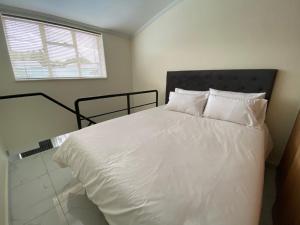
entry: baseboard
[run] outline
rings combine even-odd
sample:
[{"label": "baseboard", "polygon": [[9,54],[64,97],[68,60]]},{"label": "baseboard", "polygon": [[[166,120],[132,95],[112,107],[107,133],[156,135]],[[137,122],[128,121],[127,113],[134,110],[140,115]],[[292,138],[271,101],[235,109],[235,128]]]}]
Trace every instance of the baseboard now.
[{"label": "baseboard", "polygon": [[9,225],[9,220],[8,201],[8,157],[2,146],[0,145],[0,190],[0,224],[7,225]]}]

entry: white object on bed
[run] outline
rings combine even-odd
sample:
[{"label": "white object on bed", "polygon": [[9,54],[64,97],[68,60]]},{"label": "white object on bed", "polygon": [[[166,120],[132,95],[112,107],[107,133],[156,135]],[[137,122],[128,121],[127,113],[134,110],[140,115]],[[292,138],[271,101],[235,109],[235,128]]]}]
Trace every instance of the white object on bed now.
[{"label": "white object on bed", "polygon": [[267,100],[263,99],[243,99],[229,98],[220,96],[210,95],[207,102],[204,113],[204,117],[228,121],[241,124],[247,126],[260,127],[264,124],[265,116],[267,105]]},{"label": "white object on bed", "polygon": [[209,92],[210,91],[202,91],[188,90],[177,88],[175,88],[175,93],[184,94],[197,95],[201,94],[199,95],[207,94],[208,96]]},{"label": "white object on bed", "polygon": [[258,225],[260,216],[264,171],[265,144],[268,136],[263,129],[256,129],[229,122],[198,117],[157,108],[148,110],[100,123],[72,133],[62,146],[55,152],[54,159],[62,166],[69,166],[86,189],[87,195],[102,211],[110,225],[217,225]]},{"label": "white object on bed", "polygon": [[209,118],[223,120],[241,124],[247,126],[260,127],[264,124],[266,111],[267,107],[268,100],[262,99],[266,93],[249,93],[251,94],[244,93],[240,93],[220,91],[214,90],[212,88],[203,115]]},{"label": "white object on bed", "polygon": [[209,94],[214,95],[226,97],[232,98],[247,99],[264,99],[266,94],[265,92],[261,93],[247,93],[239,92],[223,91],[209,88]]},{"label": "white object on bed", "polygon": [[203,111],[206,103],[208,95],[206,94],[196,94],[198,95],[192,94],[183,94],[172,92],[170,92],[169,101],[167,105],[166,104],[165,109],[169,110],[174,111],[185,113],[196,116],[202,116]]}]

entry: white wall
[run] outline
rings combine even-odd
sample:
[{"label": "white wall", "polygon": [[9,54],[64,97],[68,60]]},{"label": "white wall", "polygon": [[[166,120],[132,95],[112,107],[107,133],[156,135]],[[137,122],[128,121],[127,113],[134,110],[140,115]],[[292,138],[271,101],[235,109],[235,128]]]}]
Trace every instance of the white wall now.
[{"label": "white wall", "polygon": [[[131,55],[130,42],[129,38],[109,33],[103,34],[107,68],[108,75],[108,79],[74,80],[30,81],[15,81],[10,63],[2,27],[0,25],[0,95],[14,94],[32,92],[43,92],[60,101],[70,107],[74,108],[73,103],[76,98],[94,95],[99,95],[124,92],[130,91],[132,87],[131,62]],[[77,129],[76,119],[74,115],[67,111],[40,97],[34,97],[34,98],[0,101],[0,133],[12,153],[34,148],[39,141],[72,131]],[[102,105],[86,106],[84,110],[85,115],[97,114],[96,109],[99,109],[98,113],[105,109],[107,110],[117,108],[121,101],[115,101]]]},{"label": "white wall", "polygon": [[142,31],[135,36],[132,43],[133,65],[133,89],[147,89],[158,88],[160,93],[160,103],[164,102],[166,71],[172,70],[224,69],[253,68],[272,68],[281,70],[278,75],[269,109],[267,121],[275,142],[275,150],[271,156],[271,161],[278,162],[300,105],[300,71],[299,67],[300,51],[300,0],[294,0],[225,0],[221,1],[215,0],[183,0],[164,14]]},{"label": "white wall", "polygon": [[3,225],[8,225],[8,220],[9,216],[8,211],[8,160],[6,152],[7,149],[5,148],[3,143],[0,138],[0,224]]}]

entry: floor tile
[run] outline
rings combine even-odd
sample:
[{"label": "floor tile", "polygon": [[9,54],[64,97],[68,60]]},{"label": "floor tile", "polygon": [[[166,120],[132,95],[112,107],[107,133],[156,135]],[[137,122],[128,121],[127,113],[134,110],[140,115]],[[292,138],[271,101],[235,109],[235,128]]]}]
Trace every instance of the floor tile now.
[{"label": "floor tile", "polygon": [[71,170],[68,168],[62,168],[54,170],[53,170],[49,172],[50,177],[54,187],[57,195],[61,195],[60,194],[65,192],[77,185],[78,185],[79,181],[74,177],[73,176]]},{"label": "floor tile", "polygon": [[46,174],[47,172],[46,168],[40,156],[41,155],[33,155],[35,156],[28,157],[21,160],[16,160],[10,163],[9,170],[9,177],[10,187],[13,188],[23,184],[25,184],[41,176]]},{"label": "floor tile", "polygon": [[28,222],[24,223],[23,223],[19,221],[15,221],[11,224],[14,225],[68,225],[67,221],[60,206],[56,206],[55,208],[51,209],[43,214],[32,220]]},{"label": "floor tile", "polygon": [[57,205],[58,205],[58,201],[56,197],[55,193],[48,175],[43,176],[38,178],[29,183],[19,186],[10,190],[10,208],[11,218],[13,222],[20,222],[24,223],[46,212],[50,209]]},{"label": "floor tile", "polygon": [[39,217],[23,225],[68,225],[67,221],[60,206],[57,206]]},{"label": "floor tile", "polygon": [[29,183],[11,189],[11,205],[14,206],[31,205],[33,205],[41,200],[51,197],[55,196],[55,193],[48,175],[44,175],[36,179]]},{"label": "floor tile", "polygon": [[55,162],[53,161],[52,157],[55,152],[55,150],[51,150],[53,149],[49,150],[48,150],[42,153],[41,152],[41,157],[45,164],[47,169],[49,172],[57,169],[60,169],[59,165]]}]

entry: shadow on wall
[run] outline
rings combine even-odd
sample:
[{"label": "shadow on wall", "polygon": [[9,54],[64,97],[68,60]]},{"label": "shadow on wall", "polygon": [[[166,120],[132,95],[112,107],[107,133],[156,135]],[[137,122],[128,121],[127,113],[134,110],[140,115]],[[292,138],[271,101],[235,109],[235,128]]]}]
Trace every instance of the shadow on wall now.
[{"label": "shadow on wall", "polygon": [[1,116],[0,118],[1,130],[5,144],[6,142],[11,153],[17,153],[37,148],[39,141],[48,139],[52,137],[72,131],[76,129],[76,118],[73,114],[38,96],[29,98],[5,100],[0,102],[0,112]]}]

